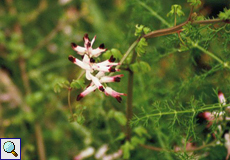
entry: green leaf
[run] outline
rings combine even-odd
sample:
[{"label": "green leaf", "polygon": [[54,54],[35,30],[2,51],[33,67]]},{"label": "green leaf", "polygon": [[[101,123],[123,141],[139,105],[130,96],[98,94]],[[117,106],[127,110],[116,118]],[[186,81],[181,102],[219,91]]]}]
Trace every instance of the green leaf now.
[{"label": "green leaf", "polygon": [[147,132],[147,131],[144,127],[140,126],[139,126],[135,128],[134,131],[138,136],[142,137],[143,135],[147,135],[149,137],[150,136]]},{"label": "green leaf", "polygon": [[152,31],[151,30],[151,29],[147,27],[144,27],[143,30],[144,34],[146,34]]},{"label": "green leaf", "polygon": [[127,120],[124,114],[121,112],[116,111],[114,114],[114,118],[118,121],[118,123],[124,126],[126,125]]},{"label": "green leaf", "polygon": [[85,121],[85,117],[82,115],[78,115],[77,118],[77,123],[81,124],[82,125]]},{"label": "green leaf", "polygon": [[136,27],[135,34],[133,35],[140,37],[143,33],[146,34],[150,32],[152,30],[150,28],[143,26],[145,25],[140,25],[139,27],[138,23],[135,27]]},{"label": "green leaf", "polygon": [[190,5],[195,6],[201,5],[201,1],[199,0],[187,0],[188,3],[190,3]]},{"label": "green leaf", "polygon": [[26,101],[28,105],[32,106],[37,103],[37,104],[40,103],[41,103],[42,99],[43,101],[44,93],[40,91],[36,91],[38,92],[35,92],[26,96]]},{"label": "green leaf", "polygon": [[110,110],[107,116],[110,118],[114,118],[117,122],[123,126],[126,125],[127,120],[124,114],[121,112],[113,110]]},{"label": "green leaf", "polygon": [[60,93],[61,90],[61,86],[58,84],[57,83],[54,87],[54,92],[56,93]]},{"label": "green leaf", "polygon": [[133,64],[130,65],[130,69],[134,72],[140,72],[145,73],[150,71],[151,69],[150,65],[148,63],[143,61],[138,61],[140,62],[137,62]]},{"label": "green leaf", "polygon": [[110,110],[108,114],[107,113],[108,118],[113,118],[114,117],[114,113],[115,111],[114,110]]},{"label": "green leaf", "polygon": [[172,16],[176,14],[176,15],[180,16],[185,15],[183,11],[181,9],[183,8],[179,5],[175,4],[176,5],[172,5],[171,8],[170,12],[167,14],[167,18],[168,16]]},{"label": "green leaf", "polygon": [[126,135],[122,132],[121,132],[115,140],[115,141],[124,140]]},{"label": "green leaf", "polygon": [[130,157],[130,150],[133,150],[134,148],[134,146],[129,143],[131,142],[127,141],[126,141],[124,145],[121,146],[121,148],[123,151],[123,159],[129,159]]},{"label": "green leaf", "polygon": [[121,60],[123,55],[121,53],[118,49],[113,48],[110,50],[108,50],[102,55],[103,59],[109,59],[113,54],[113,57],[117,59],[117,60]]},{"label": "green leaf", "polygon": [[219,18],[223,20],[228,20],[226,19],[230,20],[230,9],[224,8],[224,12],[220,12],[218,16]]},{"label": "green leaf", "polygon": [[144,26],[145,25],[140,25],[139,27],[138,23],[135,27],[136,27],[135,34],[133,35],[137,36],[141,36]]},{"label": "green leaf", "polygon": [[181,52],[189,50],[189,49],[186,45],[182,44],[180,44],[180,49],[177,50],[180,52]]},{"label": "green leaf", "polygon": [[70,85],[71,88],[79,89],[84,87],[85,86],[84,83],[85,81],[82,79],[78,79],[80,80],[73,80]]},{"label": "green leaf", "polygon": [[212,160],[221,159],[225,159],[227,154],[227,151],[224,146],[219,145],[215,145],[217,146],[210,147],[209,152],[210,153],[207,157],[207,159]]},{"label": "green leaf", "polygon": [[133,136],[131,139],[131,143],[133,146],[137,146],[141,144],[144,144],[145,142],[145,138],[141,138],[136,136]]},{"label": "green leaf", "polygon": [[[119,50],[114,48],[113,49],[112,47],[111,52],[115,59],[116,58],[117,60],[121,60],[123,56]],[[110,58],[110,57],[109,56],[109,58]]]},{"label": "green leaf", "polygon": [[69,83],[69,81],[65,80],[61,80],[60,82],[56,82],[54,85],[54,91],[55,93],[59,93],[60,92],[62,88],[68,87]]},{"label": "green leaf", "polygon": [[141,38],[137,45],[135,49],[138,55],[139,56],[140,56],[146,52],[146,48],[148,45],[148,44],[145,38]]}]

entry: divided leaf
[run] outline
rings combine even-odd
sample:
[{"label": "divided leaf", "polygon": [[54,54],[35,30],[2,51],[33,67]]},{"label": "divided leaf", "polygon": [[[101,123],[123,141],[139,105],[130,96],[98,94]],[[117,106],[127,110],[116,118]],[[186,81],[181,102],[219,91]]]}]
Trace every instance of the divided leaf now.
[{"label": "divided leaf", "polygon": [[146,52],[146,48],[148,45],[148,44],[145,38],[141,38],[135,49],[138,55],[139,56],[140,56]]},{"label": "divided leaf", "polygon": [[188,3],[191,3],[189,4],[193,6],[197,6],[201,5],[201,1],[199,0],[187,0]]},{"label": "divided leaf", "polygon": [[172,16],[176,14],[176,15],[181,16],[185,15],[183,11],[182,12],[182,8],[181,5],[174,4],[176,5],[172,5],[171,8],[170,12],[167,14],[167,18],[168,16]]},{"label": "divided leaf", "polygon": [[121,148],[123,151],[123,159],[129,159],[130,157],[130,151],[134,149],[134,146],[128,141],[126,141],[124,145],[121,146]]},{"label": "divided leaf", "polygon": [[80,80],[73,80],[70,85],[71,88],[78,89],[83,88],[85,86],[84,83],[85,81],[82,79],[78,79]]},{"label": "divided leaf", "polygon": [[136,27],[135,34],[133,35],[140,37],[143,33],[146,34],[150,32],[152,30],[150,28],[146,27],[143,25],[138,25],[138,24],[134,27]]},{"label": "divided leaf", "polygon": [[146,62],[142,61],[138,62],[135,63],[130,65],[130,69],[134,72],[140,72],[145,73],[150,71],[151,69],[150,65]]},{"label": "divided leaf", "polygon": [[117,62],[118,59],[118,61],[122,59],[123,55],[121,53],[118,49],[113,48],[110,50],[108,50],[102,55],[103,59],[109,59],[113,54],[114,59],[115,57]]},{"label": "divided leaf", "polygon": [[230,20],[230,9],[224,8],[224,12],[220,12],[218,16],[220,19],[225,20]]}]

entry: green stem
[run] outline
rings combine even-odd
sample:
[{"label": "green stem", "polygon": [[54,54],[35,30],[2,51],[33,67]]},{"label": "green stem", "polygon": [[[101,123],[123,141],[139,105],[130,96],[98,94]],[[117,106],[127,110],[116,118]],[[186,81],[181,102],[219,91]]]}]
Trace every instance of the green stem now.
[{"label": "green stem", "polygon": [[[130,141],[131,139],[131,129],[130,122],[133,116],[133,103],[132,105],[133,101],[133,84],[134,74],[132,70],[128,69],[129,73],[128,78],[128,82],[127,95],[127,99],[126,116],[127,120],[126,129],[126,140]],[[137,54],[134,50],[133,52],[133,56],[131,61],[130,64],[134,63],[136,59]]]},{"label": "green stem", "polygon": [[[161,147],[163,148],[167,148],[166,147],[165,143],[162,138],[162,133],[160,129],[158,129],[156,130],[157,134],[157,137]],[[169,152],[165,152],[165,155],[166,159],[171,160],[172,160],[172,158]]]},{"label": "green stem", "polygon": [[138,43],[140,39],[137,39],[137,40],[133,42],[133,43],[128,49],[122,58],[120,62],[120,63],[121,64],[116,67],[117,69],[120,68],[120,67],[123,63],[130,53],[136,46]]},{"label": "green stem", "polygon": [[192,109],[181,111],[176,111],[176,110],[169,112],[162,112],[151,114],[141,117],[142,118],[137,117],[138,122],[139,121],[146,118],[155,117],[160,117],[166,115],[170,115],[181,114],[199,112],[210,110],[221,108],[228,107],[229,105],[229,104],[221,106],[220,105],[218,102],[216,105],[209,107],[204,106],[198,107],[196,107],[201,109]]},{"label": "green stem", "polygon": [[159,151],[170,152],[192,152],[201,150],[214,145],[216,144],[216,139],[215,141],[208,143],[210,144],[205,144],[201,146],[197,147],[193,149],[183,150],[182,149],[177,151],[173,150],[168,150],[164,148],[154,147],[156,146],[145,145],[141,144],[140,146],[147,149],[155,151]]},{"label": "green stem", "polygon": [[[144,35],[143,37],[146,38],[150,38],[162,36],[171,34],[176,33],[176,32],[181,30],[182,28],[183,30],[183,26],[187,24],[189,22],[188,20],[176,26],[164,29],[160,29],[155,31],[153,31],[149,33]],[[219,19],[210,19],[212,20],[208,20],[194,21],[190,21],[192,25],[193,24],[210,24],[219,23],[223,22],[221,23],[227,23],[223,20]]]},{"label": "green stem", "polygon": [[157,13],[144,3],[140,1],[137,2],[144,7],[146,9],[155,17],[159,20],[165,25],[169,27],[170,27],[172,26],[159,15]]},{"label": "green stem", "polygon": [[128,77],[128,83],[127,96],[127,100],[126,115],[127,120],[126,129],[126,140],[130,141],[131,139],[131,131],[130,122],[132,118],[133,114],[133,108],[132,104],[133,98],[132,99],[133,95],[133,81],[134,75],[132,71],[130,71]]},{"label": "green stem", "polygon": [[195,43],[193,43],[193,47],[194,47],[205,53],[216,60],[217,61],[221,64],[222,64],[223,66],[224,62],[214,54],[209,51],[205,49],[199,45]]},{"label": "green stem", "polygon": [[70,98],[71,90],[73,88],[69,87],[68,90],[68,104],[70,111],[71,114],[72,116],[74,122],[75,120],[72,109],[71,104]]},{"label": "green stem", "polygon": [[175,15],[174,22],[174,26],[176,26],[177,22],[176,24],[177,20],[177,15],[176,14],[177,12],[175,10]]},{"label": "green stem", "polygon": [[39,122],[35,122],[35,134],[37,142],[38,151],[39,159],[42,160],[46,160],[46,155],[45,151],[44,147],[45,149],[44,141],[42,133],[42,129],[40,124]]}]

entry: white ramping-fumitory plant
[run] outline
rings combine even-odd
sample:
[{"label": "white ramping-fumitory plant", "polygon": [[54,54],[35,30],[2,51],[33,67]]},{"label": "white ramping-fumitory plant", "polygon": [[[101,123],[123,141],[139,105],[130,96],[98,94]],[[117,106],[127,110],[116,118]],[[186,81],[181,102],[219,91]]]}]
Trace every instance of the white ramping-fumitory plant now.
[{"label": "white ramping-fumitory plant", "polygon": [[112,89],[112,88],[103,86],[102,83],[116,82],[120,82],[120,78],[124,75],[106,76],[105,73],[110,72],[115,72],[120,70],[114,67],[120,64],[115,62],[115,59],[112,55],[109,59],[102,62],[96,63],[94,58],[100,56],[102,52],[106,51],[108,49],[105,49],[104,44],[101,44],[98,48],[94,49],[93,50],[92,46],[96,38],[96,36],[95,35],[91,42],[87,34],[85,34],[83,38],[84,42],[84,47],[79,46],[74,43],[71,44],[73,49],[73,50],[77,51],[78,54],[82,56],[82,61],[76,58],[71,55],[69,56],[69,60],[80,67],[85,70],[86,74],[86,79],[90,80],[92,81],[88,87],[81,93],[76,97],[78,101],[93,91],[94,91],[98,88],[99,90],[103,92],[107,95],[109,95],[117,99],[118,103],[122,101],[121,95],[127,96],[125,95],[127,94],[117,92]]}]

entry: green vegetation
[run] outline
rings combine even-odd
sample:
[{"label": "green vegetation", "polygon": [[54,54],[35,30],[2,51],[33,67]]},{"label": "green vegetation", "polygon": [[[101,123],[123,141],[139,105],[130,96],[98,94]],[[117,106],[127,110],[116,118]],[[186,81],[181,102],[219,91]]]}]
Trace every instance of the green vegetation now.
[{"label": "green vegetation", "polygon": [[[130,0],[126,1],[118,0],[36,0],[30,1],[14,0],[1,0],[0,6],[0,138],[21,138],[21,155],[23,160],[37,159],[41,160],[98,159],[115,159],[150,160],[166,159],[170,160],[179,159],[228,159],[230,155],[230,136],[229,132],[230,100],[230,90],[229,86],[230,78],[230,10],[228,1],[178,0],[158,1],[144,0]],[[101,56],[94,55],[87,48],[98,48],[102,52]],[[113,83],[104,83],[107,76],[114,76],[117,80]],[[111,71],[120,71],[98,76],[101,68]],[[91,88],[92,93],[82,96],[83,90]],[[92,47],[92,41],[87,43],[89,37],[91,41],[96,34],[96,39]],[[79,53],[79,46],[85,47],[86,51]],[[73,64],[78,58],[84,65]],[[99,63],[111,59],[106,66]],[[96,86],[97,82],[103,83],[102,88]]]}]

